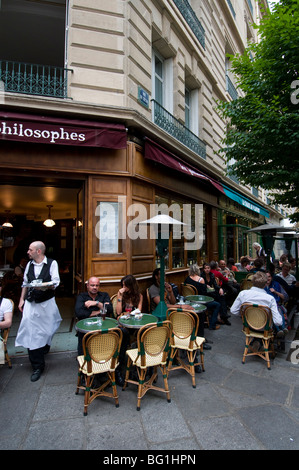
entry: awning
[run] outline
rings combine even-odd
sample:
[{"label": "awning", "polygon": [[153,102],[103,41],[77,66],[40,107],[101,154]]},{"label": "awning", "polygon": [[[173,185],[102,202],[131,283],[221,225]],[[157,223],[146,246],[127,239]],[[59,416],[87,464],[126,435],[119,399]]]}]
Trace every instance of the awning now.
[{"label": "awning", "polygon": [[145,158],[149,159],[156,162],[173,169],[197,178],[201,179],[201,180],[211,184],[219,191],[224,194],[223,188],[221,184],[211,178],[203,173],[199,172],[196,168],[186,163],[181,159],[173,154],[169,151],[147,137],[145,140]]},{"label": "awning", "polygon": [[49,116],[44,116],[16,113],[0,110],[0,140],[10,140],[22,142],[41,143],[56,145],[70,145],[80,147],[101,147],[113,149],[121,149],[126,147],[127,143],[127,137],[125,125],[121,124],[93,121],[88,121]]},{"label": "awning", "polygon": [[224,192],[226,196],[243,206],[259,214],[269,218],[269,212],[261,206],[239,193],[231,189],[224,185],[223,186]]},{"label": "awning", "polygon": [[145,158],[152,160],[165,166],[189,175],[198,178],[211,184],[223,195],[224,195],[252,211],[269,218],[269,212],[260,205],[256,203],[234,190],[206,175],[194,167],[186,163],[181,159],[173,154],[169,151],[150,139],[145,137]]}]

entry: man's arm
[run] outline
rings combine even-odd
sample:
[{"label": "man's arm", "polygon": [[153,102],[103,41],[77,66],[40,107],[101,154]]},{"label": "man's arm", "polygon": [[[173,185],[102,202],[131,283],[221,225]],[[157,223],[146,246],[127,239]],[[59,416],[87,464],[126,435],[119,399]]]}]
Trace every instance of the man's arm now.
[{"label": "man's arm", "polygon": [[12,309],[12,303],[7,299],[3,299],[2,302],[2,312],[4,309],[4,318],[1,322],[0,320],[0,329],[10,328],[12,323],[12,318],[13,314]]}]

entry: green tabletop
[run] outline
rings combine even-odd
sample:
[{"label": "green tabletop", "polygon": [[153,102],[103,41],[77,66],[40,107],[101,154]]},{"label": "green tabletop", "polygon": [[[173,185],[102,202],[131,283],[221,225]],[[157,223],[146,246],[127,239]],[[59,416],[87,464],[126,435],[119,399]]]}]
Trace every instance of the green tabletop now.
[{"label": "green tabletop", "polygon": [[186,296],[186,301],[190,302],[191,305],[194,306],[193,304],[195,303],[199,303],[204,304],[211,302],[214,300],[212,297],[201,295],[193,295],[189,296]]},{"label": "green tabletop", "polygon": [[125,327],[130,328],[137,329],[141,328],[141,327],[151,323],[155,323],[159,320],[158,319],[157,317],[151,314],[146,314],[144,313],[140,319],[136,319],[135,316],[131,316],[127,319],[125,318],[119,317],[119,324]]},{"label": "green tabletop", "polygon": [[80,332],[85,333],[100,330],[104,330],[117,327],[118,323],[116,319],[111,318],[107,318],[103,320],[101,326],[98,321],[100,319],[97,317],[92,317],[90,318],[86,318],[79,321],[77,323],[75,326],[75,329]]}]

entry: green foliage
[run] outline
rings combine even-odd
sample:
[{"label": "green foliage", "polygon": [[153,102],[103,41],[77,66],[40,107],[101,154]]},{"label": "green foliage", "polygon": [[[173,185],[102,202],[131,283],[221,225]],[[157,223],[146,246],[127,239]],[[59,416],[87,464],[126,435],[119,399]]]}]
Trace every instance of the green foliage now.
[{"label": "green foliage", "polygon": [[[275,202],[289,207],[298,208],[299,204],[299,51],[298,43],[299,37],[299,0],[281,0],[272,13],[268,10],[260,25],[255,27],[260,35],[260,42],[249,46],[243,55],[237,55],[232,58],[232,71],[237,78],[237,86],[244,92],[243,96],[231,102],[218,102],[218,110],[223,119],[228,123],[221,153],[225,153],[227,161],[235,162],[229,167],[241,182],[266,189],[272,192]],[[296,213],[293,220],[299,220],[299,213]],[[291,99],[291,93],[296,93],[295,99]]]}]

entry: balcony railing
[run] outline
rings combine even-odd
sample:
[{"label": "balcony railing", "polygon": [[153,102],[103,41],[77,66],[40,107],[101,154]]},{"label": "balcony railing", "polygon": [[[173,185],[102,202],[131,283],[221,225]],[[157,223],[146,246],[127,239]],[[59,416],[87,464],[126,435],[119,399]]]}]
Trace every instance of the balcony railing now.
[{"label": "balcony railing", "polygon": [[238,98],[238,93],[233,83],[228,75],[226,75],[226,90],[229,94],[233,100],[239,99]]},{"label": "balcony railing", "polygon": [[177,7],[197,38],[200,43],[205,50],[205,31],[203,27],[196,14],[189,4],[188,0],[174,0],[174,2]]},{"label": "balcony railing", "polygon": [[155,100],[151,100],[153,105],[153,109],[154,123],[164,130],[183,144],[203,158],[206,159],[206,145],[193,133],[164,108]]},{"label": "balcony railing", "polygon": [[10,61],[0,60],[0,79],[4,84],[4,91],[7,92],[19,93],[60,98],[67,98],[67,75],[70,69],[59,67]]}]

